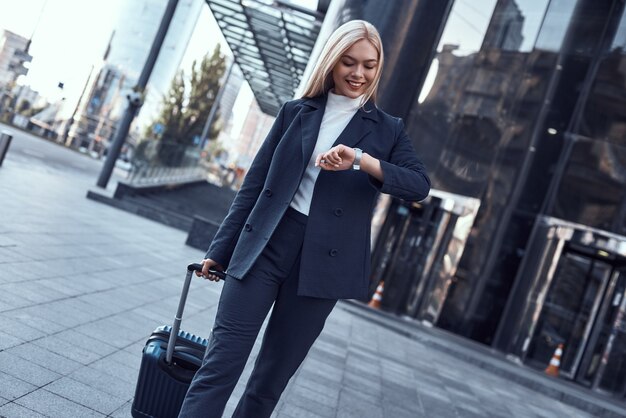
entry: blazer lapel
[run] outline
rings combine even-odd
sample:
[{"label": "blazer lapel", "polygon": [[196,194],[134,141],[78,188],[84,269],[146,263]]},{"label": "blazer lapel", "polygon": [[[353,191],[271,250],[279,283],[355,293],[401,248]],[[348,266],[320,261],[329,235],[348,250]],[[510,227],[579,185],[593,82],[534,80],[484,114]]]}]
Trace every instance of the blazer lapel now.
[{"label": "blazer lapel", "polygon": [[372,102],[370,101],[357,111],[346,127],[338,137],[332,146],[342,144],[352,148],[359,143],[362,139],[370,133],[372,129],[371,125],[371,121],[378,122],[378,111]]},{"label": "blazer lapel", "polygon": [[302,154],[304,166],[306,167],[310,159],[316,144],[322,119],[324,114],[326,98],[325,96],[321,96],[307,100],[305,104],[312,108],[308,111],[300,113],[301,122],[302,148]]},{"label": "blazer lapel", "polygon": [[[301,122],[302,144],[302,154],[304,166],[308,164],[316,144],[322,119],[323,118],[326,102],[326,96],[322,95],[305,101],[304,104],[309,106],[312,109],[300,113]],[[372,131],[371,123],[379,121],[378,111],[373,102],[369,101],[356,112],[346,127],[338,137],[332,146],[343,144],[349,147],[353,147]]]}]

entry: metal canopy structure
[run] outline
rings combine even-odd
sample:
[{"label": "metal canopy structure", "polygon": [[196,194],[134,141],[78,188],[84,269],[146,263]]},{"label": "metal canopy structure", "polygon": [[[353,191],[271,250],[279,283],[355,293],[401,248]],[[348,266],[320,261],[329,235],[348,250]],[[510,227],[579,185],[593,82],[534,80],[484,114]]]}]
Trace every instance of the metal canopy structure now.
[{"label": "metal canopy structure", "polygon": [[235,61],[241,69],[255,96],[262,111],[275,117],[284,102],[292,99],[299,84],[319,32],[324,15],[316,11],[310,10],[279,0],[206,0],[225,38],[234,54]]}]

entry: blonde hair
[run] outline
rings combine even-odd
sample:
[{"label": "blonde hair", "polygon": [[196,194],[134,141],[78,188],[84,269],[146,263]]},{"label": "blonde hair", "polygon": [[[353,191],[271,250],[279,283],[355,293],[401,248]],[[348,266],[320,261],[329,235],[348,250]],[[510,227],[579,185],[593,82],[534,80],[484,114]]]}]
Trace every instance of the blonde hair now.
[{"label": "blonde hair", "polygon": [[349,49],[357,42],[364,39],[368,40],[378,52],[378,62],[374,80],[366,90],[362,98],[361,106],[363,106],[370,98],[375,101],[383,65],[384,58],[382,42],[379,34],[376,28],[368,22],[363,20],[352,20],[342,25],[333,32],[327,41],[320,55],[320,58],[314,68],[305,86],[303,97],[311,98],[327,93],[334,85],[332,74],[333,69],[345,52]]}]

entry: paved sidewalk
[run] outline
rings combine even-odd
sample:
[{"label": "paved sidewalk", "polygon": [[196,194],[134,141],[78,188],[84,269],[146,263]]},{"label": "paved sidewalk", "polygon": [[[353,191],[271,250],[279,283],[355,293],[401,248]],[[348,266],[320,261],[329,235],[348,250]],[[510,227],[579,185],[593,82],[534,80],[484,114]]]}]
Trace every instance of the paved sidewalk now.
[{"label": "paved sidewalk", "polygon": [[[0,170],[0,417],[129,417],[143,344],[155,326],[172,322],[187,262],[201,259],[202,253],[184,245],[185,233],[84,198],[96,179],[47,167],[43,162],[12,159],[10,152]],[[390,329],[353,312],[347,304],[340,304],[329,318],[326,329],[288,387],[274,415],[278,418],[319,417],[357,418],[460,417],[588,417],[592,415],[496,375],[480,367],[438,350],[435,346]],[[205,336],[210,328],[221,286],[198,280],[193,282],[183,321],[183,330]],[[225,415],[230,417],[249,371],[254,355],[230,401]]]}]

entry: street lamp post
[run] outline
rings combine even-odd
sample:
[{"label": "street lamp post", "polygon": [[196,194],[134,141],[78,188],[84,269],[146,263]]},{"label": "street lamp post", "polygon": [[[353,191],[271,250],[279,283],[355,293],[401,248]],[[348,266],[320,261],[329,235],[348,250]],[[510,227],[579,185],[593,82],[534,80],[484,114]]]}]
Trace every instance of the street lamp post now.
[{"label": "street lamp post", "polygon": [[106,188],[112,172],[125,140],[132,122],[143,101],[143,94],[157,58],[176,8],[178,0],[169,0],[156,35],[152,44],[151,49],[138,81],[131,94],[127,95],[128,101],[128,106],[116,130],[115,136],[110,146],[101,172],[97,182],[97,186]]}]

